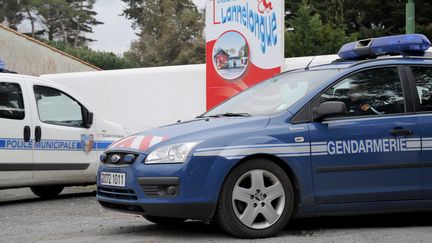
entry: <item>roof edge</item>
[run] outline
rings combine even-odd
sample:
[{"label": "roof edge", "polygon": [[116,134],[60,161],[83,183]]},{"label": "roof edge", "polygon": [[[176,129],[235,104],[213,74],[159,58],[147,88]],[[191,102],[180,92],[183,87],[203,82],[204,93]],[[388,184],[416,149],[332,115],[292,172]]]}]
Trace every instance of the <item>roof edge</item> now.
[{"label": "roof edge", "polygon": [[96,69],[98,71],[104,70],[94,65],[84,61],[72,55],[58,49],[42,42],[33,38],[18,32],[10,28],[9,28],[2,24],[0,24],[0,28],[1,28],[14,34],[24,38],[35,43],[47,48],[62,55],[72,59],[81,63],[89,67]]}]

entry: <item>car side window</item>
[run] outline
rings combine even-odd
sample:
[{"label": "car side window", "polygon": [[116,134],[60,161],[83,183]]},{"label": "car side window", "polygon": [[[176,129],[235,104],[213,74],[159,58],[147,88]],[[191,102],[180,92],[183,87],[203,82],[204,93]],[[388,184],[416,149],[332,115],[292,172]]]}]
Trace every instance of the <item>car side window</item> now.
[{"label": "car side window", "polygon": [[71,126],[75,126],[77,127],[82,126],[83,122],[82,107],[79,103],[70,97],[66,94],[58,90],[49,87],[41,86],[34,86],[34,92],[39,115],[39,117],[42,122],[56,125]]},{"label": "car side window", "polygon": [[432,68],[430,67],[412,67],[412,72],[415,78],[417,91],[419,97],[420,105],[422,111],[432,111]]},{"label": "car side window", "polygon": [[327,90],[324,94],[321,95],[321,102],[330,101],[340,101],[345,103],[347,108],[348,113],[347,116],[375,116],[401,113],[405,113],[405,106],[402,85],[396,66],[389,68],[371,69],[356,73],[343,80]]},{"label": "car side window", "polygon": [[18,120],[23,120],[25,117],[24,103],[22,91],[20,85],[16,83],[0,82],[0,118]]}]

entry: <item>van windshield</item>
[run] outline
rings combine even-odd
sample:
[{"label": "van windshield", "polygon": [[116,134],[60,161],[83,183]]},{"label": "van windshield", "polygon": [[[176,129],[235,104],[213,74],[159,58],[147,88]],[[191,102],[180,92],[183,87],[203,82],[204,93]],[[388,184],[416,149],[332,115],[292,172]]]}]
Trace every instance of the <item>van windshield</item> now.
[{"label": "van windshield", "polygon": [[270,115],[279,113],[286,110],[302,98],[321,84],[338,73],[340,69],[328,69],[324,70],[314,70],[290,72],[274,77],[246,90],[214,108],[200,117],[227,116],[247,116]]}]

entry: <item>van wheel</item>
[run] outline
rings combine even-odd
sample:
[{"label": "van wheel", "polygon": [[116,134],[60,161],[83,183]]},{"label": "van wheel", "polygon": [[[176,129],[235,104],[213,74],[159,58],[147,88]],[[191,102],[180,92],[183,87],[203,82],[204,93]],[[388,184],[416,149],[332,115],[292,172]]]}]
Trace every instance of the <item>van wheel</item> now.
[{"label": "van wheel", "polygon": [[230,234],[243,238],[262,238],[275,235],[285,227],[290,219],[293,211],[294,201],[294,191],[290,180],[287,174],[277,165],[270,160],[260,159],[254,159],[238,166],[228,175],[220,193],[216,217],[221,227]]},{"label": "van wheel", "polygon": [[158,224],[161,225],[165,225],[167,226],[179,224],[184,222],[185,220],[186,219],[179,218],[165,217],[151,216],[147,215],[143,215],[144,218],[152,223]]},{"label": "van wheel", "polygon": [[36,195],[42,198],[53,198],[60,194],[64,188],[64,186],[37,186],[35,187],[31,187],[31,191]]}]

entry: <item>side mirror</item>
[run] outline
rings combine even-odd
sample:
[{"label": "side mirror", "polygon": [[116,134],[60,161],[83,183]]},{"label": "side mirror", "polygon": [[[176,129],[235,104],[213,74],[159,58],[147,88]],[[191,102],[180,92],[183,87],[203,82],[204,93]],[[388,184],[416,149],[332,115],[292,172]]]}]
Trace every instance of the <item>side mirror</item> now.
[{"label": "side mirror", "polygon": [[86,128],[90,128],[92,126],[93,122],[94,115],[91,111],[90,113],[86,108],[83,113],[84,113],[83,120],[83,126]]},{"label": "side mirror", "polygon": [[323,119],[329,117],[339,116],[348,114],[347,113],[347,108],[344,102],[338,101],[327,101],[320,104],[317,111],[318,117],[318,119]]}]

